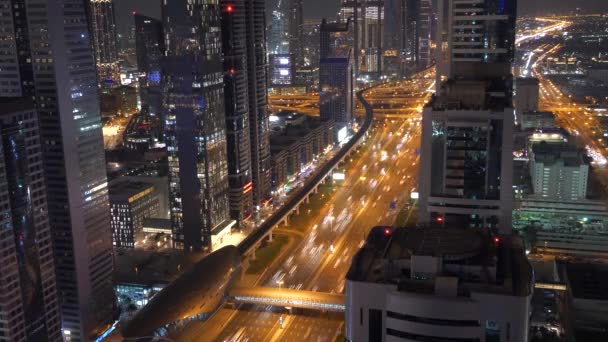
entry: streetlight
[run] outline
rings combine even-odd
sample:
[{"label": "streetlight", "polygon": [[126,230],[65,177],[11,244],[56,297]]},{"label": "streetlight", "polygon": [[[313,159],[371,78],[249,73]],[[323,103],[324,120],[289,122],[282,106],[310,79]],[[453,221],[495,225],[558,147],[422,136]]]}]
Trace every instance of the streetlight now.
[{"label": "streetlight", "polygon": [[284,283],[284,281],[282,280],[277,280],[276,282],[279,286],[280,289],[281,287]]}]

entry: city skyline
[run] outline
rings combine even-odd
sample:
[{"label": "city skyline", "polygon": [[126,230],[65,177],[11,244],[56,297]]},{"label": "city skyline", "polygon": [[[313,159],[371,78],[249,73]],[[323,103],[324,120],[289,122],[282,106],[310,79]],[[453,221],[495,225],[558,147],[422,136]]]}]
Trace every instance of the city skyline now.
[{"label": "city skyline", "polygon": [[256,0],[6,0],[0,11],[0,187],[0,342],[115,342],[124,340],[221,341],[474,341],[571,342],[608,340],[608,250],[608,14],[591,13],[608,3],[576,0],[548,6],[546,1],[496,0]]}]

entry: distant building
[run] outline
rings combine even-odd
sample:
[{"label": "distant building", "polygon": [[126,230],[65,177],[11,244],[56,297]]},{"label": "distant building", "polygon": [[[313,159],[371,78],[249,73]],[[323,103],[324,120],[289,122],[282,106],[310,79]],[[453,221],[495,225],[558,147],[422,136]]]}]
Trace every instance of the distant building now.
[{"label": "distant building", "polygon": [[159,216],[159,199],[155,191],[153,184],[144,182],[135,182],[119,179],[110,185],[109,189],[112,233],[113,237],[113,246],[120,248],[135,248],[137,240],[143,238],[143,223],[146,218],[155,217]]},{"label": "distant building", "polygon": [[541,142],[537,144],[533,144],[531,149],[530,164],[530,173],[532,180],[534,194],[544,199],[575,201],[585,199],[587,191],[587,187],[589,174],[589,165],[584,159],[584,152],[577,147],[567,144],[549,144]]},{"label": "distant building", "polygon": [[592,79],[600,82],[604,84],[604,85],[608,85],[608,63],[604,63],[600,64],[594,65],[588,68],[587,71],[588,77]]},{"label": "distant building", "polygon": [[295,75],[296,71],[294,62],[295,58],[293,54],[271,54],[270,57],[270,82],[271,86],[289,86],[295,84]]},{"label": "distant building", "polygon": [[[329,147],[333,145],[334,128],[332,122],[309,117],[299,114],[287,114],[287,116],[278,115],[278,117],[283,119],[284,126],[277,126],[271,137],[272,175],[273,190],[277,191],[282,189],[290,180],[294,180],[302,172],[306,172],[308,166],[314,161],[312,160],[320,155]],[[286,124],[289,120],[290,124]]]},{"label": "distant building", "polygon": [[165,49],[163,36],[162,21],[149,17],[138,14],[134,15],[135,27],[135,32],[137,63],[139,74],[139,86],[142,112],[146,113],[153,117],[156,117],[161,123],[165,121],[161,117],[162,112],[161,108],[162,104],[161,83],[161,61]]},{"label": "distant building", "polygon": [[514,101],[516,113],[518,117],[522,116],[524,113],[538,111],[539,101],[539,80],[536,78],[517,78],[515,81],[515,96]]},{"label": "distant building", "polygon": [[518,115],[520,122],[520,126],[522,130],[540,130],[548,128],[557,128],[554,112],[525,111]]},{"label": "distant building", "polygon": [[103,86],[120,85],[119,66],[116,27],[115,22],[113,0],[89,0],[90,23],[92,35],[92,39],[98,74],[98,82]]},{"label": "distant building", "polygon": [[[304,11],[303,6],[304,0],[289,0],[288,34],[289,44],[289,53],[293,54],[295,58],[294,62],[297,70],[305,65],[304,59],[303,44],[303,38],[304,34],[303,30],[304,18]],[[261,1],[262,5],[265,1]]]},{"label": "distant building", "polygon": [[559,232],[559,231],[570,230],[581,225],[596,226],[608,228],[608,208],[604,201],[596,201],[581,199],[576,201],[556,200],[545,199],[529,196],[520,201],[514,211],[513,216],[513,221],[514,229],[519,229],[532,226]]},{"label": "distant building", "polygon": [[38,123],[38,116],[30,98],[0,99],[0,222],[2,229],[0,233],[0,252],[2,264],[0,274],[0,341],[44,341],[57,342],[62,341],[58,293],[55,272],[55,259],[51,245],[51,228],[49,224],[46,189],[41,159],[42,143]]},{"label": "distant building", "polygon": [[285,110],[276,113],[270,116],[270,125],[271,129],[276,130],[277,128],[284,129],[288,126],[295,126],[302,125],[309,117],[303,114],[293,111],[289,111]]},{"label": "distant building", "polygon": [[333,120],[335,127],[335,141],[339,143],[338,132],[346,132],[351,129],[354,104],[354,99],[353,95],[354,87],[354,77],[352,47],[349,41],[349,26],[350,21],[329,23],[325,20],[321,23],[319,84],[320,92],[319,103],[321,119],[328,120]]},{"label": "distant building", "polygon": [[525,255],[522,240],[514,236],[499,236],[491,237],[479,230],[431,228],[396,228],[381,226],[371,230],[364,245],[355,255],[346,277],[346,336],[349,341],[395,341],[399,340],[416,341],[527,341],[529,319],[533,289],[533,271]]}]

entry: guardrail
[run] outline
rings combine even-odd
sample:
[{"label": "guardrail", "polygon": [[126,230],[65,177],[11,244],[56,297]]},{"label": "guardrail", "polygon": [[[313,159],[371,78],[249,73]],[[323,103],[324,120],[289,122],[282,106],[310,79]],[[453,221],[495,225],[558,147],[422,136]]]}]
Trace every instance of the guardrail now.
[{"label": "guardrail", "polygon": [[373,117],[373,110],[371,105],[363,98],[363,94],[370,89],[379,86],[379,84],[361,90],[356,93],[357,99],[364,105],[366,112],[366,116],[364,122],[361,127],[357,132],[340,150],[337,154],[320,168],[297,192],[292,195],[278,211],[273,214],[261,225],[244,239],[237,247],[242,255],[246,255],[255,249],[257,243],[261,240],[278,224],[285,219],[285,217],[312,191],[326,178],[329,174],[358,143],[365,134],[371,125]]}]

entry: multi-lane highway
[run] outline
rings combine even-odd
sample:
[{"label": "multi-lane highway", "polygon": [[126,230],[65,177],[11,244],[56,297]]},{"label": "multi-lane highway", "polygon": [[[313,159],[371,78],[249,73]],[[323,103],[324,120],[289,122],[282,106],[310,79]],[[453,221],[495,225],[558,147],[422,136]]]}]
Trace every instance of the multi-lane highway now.
[{"label": "multi-lane highway", "polygon": [[[300,226],[287,228],[305,233],[299,244],[287,252],[279,262],[266,272],[258,285],[272,287],[286,287],[318,291],[340,293],[344,291],[344,279],[352,257],[361,244],[370,228],[376,225],[393,225],[399,208],[409,202],[409,194],[416,185],[418,157],[416,151],[419,144],[419,125],[420,111],[415,109],[395,110],[400,116],[394,119],[381,119],[375,122],[367,143],[353,161],[344,166],[346,179],[334,184],[334,191],[321,209],[298,221]],[[182,341],[199,341],[206,338],[218,340],[233,340],[235,336],[252,341],[289,340],[331,341],[343,322],[343,317],[338,314],[299,311],[297,315],[289,315],[281,309],[255,306],[242,306],[237,309],[224,308],[211,321],[204,324],[192,324],[175,339]],[[375,88],[368,95],[374,99],[374,107],[381,104],[380,94],[388,102],[401,96],[404,88],[417,92],[412,96],[419,107],[429,95],[425,90],[431,86],[432,79],[391,83]],[[283,329],[279,325],[279,318],[283,316]],[[213,336],[208,332],[217,329],[217,334]]]}]

